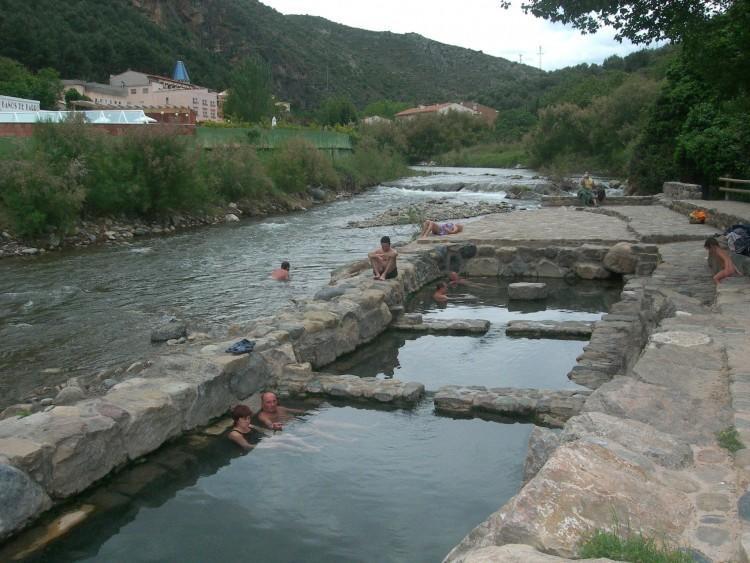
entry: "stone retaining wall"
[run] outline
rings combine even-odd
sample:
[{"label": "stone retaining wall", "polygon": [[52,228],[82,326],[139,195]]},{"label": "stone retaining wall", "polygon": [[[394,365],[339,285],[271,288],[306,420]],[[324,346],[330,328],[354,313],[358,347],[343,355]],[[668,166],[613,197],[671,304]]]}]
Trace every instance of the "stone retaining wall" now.
[{"label": "stone retaining wall", "polygon": [[627,271],[619,271],[615,268],[606,268],[605,259],[612,246],[583,244],[579,246],[561,246],[557,243],[550,241],[549,245],[502,247],[491,245],[447,245],[446,269],[459,272],[468,276],[486,276],[506,278],[525,277],[554,278],[565,278],[571,276],[583,279],[607,279],[618,273],[634,273],[638,275],[650,275],[659,261],[657,247],[653,245],[631,244],[628,249],[632,257],[632,263]]},{"label": "stone retaining wall", "polygon": [[[622,205],[653,205],[658,200],[653,196],[648,196],[616,196],[606,197],[603,206]],[[573,206],[577,207],[582,205],[581,201],[577,196],[561,195],[544,195],[541,203],[542,207],[552,207]]]},{"label": "stone retaining wall", "polygon": [[686,199],[702,199],[702,190],[701,185],[678,182],[664,182],[662,191],[665,197],[675,200]]}]

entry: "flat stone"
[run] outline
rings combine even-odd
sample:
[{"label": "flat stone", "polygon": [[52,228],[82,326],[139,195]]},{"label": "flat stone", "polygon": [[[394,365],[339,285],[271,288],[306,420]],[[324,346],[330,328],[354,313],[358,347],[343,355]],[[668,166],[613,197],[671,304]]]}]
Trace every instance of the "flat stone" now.
[{"label": "flat stone", "polygon": [[508,322],[506,330],[506,335],[511,336],[531,338],[560,339],[579,339],[586,340],[590,338],[595,324],[594,322],[578,321],[530,321],[514,320]]},{"label": "flat stone", "polygon": [[725,529],[716,527],[706,526],[699,526],[696,531],[696,537],[700,540],[712,546],[720,546],[728,542],[730,538],[729,532]]},{"label": "flat stone", "polygon": [[537,300],[546,299],[547,295],[547,284],[543,283],[521,282],[508,284],[508,295],[511,300]]},{"label": "flat stone", "polygon": [[[447,558],[444,562],[457,563],[553,563],[571,561],[568,559],[546,554],[539,552],[529,545],[519,544],[508,544],[501,546],[492,546],[480,548],[461,555],[460,558],[455,559]],[[581,559],[576,561],[583,563],[601,563],[612,562],[612,559],[606,559],[599,558],[595,559]]]},{"label": "flat stone", "polygon": [[690,332],[676,331],[670,332],[662,332],[653,334],[650,339],[653,342],[659,344],[669,344],[682,347],[691,347],[709,344],[711,342],[711,338],[704,334]]},{"label": "flat stone", "polygon": [[696,503],[699,509],[708,512],[720,511],[721,512],[729,512],[731,504],[729,497],[726,495],[711,493],[702,493],[697,496]]},{"label": "flat stone", "polygon": [[491,323],[487,320],[477,319],[426,319],[419,323],[413,322],[414,318],[397,321],[391,324],[391,328],[398,330],[406,331],[421,332],[430,334],[439,333],[448,333],[483,334],[488,331]]}]

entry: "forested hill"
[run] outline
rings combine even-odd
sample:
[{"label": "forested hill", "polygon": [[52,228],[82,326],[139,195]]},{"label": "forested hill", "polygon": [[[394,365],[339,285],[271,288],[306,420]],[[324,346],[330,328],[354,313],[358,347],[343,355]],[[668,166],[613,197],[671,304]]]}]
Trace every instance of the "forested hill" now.
[{"label": "forested hill", "polygon": [[176,58],[185,59],[193,82],[219,89],[226,87],[231,65],[248,55],[259,54],[271,64],[275,89],[279,98],[291,100],[297,107],[315,107],[328,96],[345,95],[360,107],[372,101],[386,98],[413,103],[468,98],[479,92],[491,91],[504,82],[513,82],[540,74],[539,70],[475,51],[443,44],[415,34],[396,34],[355,29],[312,16],[286,16],[254,0],[69,0],[65,3],[51,0],[0,0],[0,54],[14,59],[35,70],[45,67],[55,68],[62,77],[106,81],[109,75],[130,68],[163,75],[170,72]]}]

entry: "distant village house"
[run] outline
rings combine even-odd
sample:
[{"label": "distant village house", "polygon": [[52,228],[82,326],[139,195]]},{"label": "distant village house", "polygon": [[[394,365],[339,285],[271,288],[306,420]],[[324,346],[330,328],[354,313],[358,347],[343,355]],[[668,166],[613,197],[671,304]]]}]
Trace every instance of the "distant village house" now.
[{"label": "distant village house", "polygon": [[473,102],[465,102],[451,102],[428,105],[420,105],[415,108],[409,108],[398,113],[394,116],[398,120],[409,120],[422,115],[429,115],[431,114],[444,115],[449,112],[466,113],[477,117],[486,122],[489,126],[493,124],[498,114],[498,110]]}]

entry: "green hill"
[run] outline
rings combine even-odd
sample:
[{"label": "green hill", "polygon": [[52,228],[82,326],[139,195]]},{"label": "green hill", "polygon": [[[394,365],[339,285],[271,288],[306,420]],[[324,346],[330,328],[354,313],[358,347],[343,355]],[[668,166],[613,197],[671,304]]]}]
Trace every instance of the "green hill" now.
[{"label": "green hill", "polygon": [[106,81],[109,75],[130,68],[158,74],[168,74],[177,58],[185,60],[193,82],[217,89],[225,89],[231,65],[248,54],[260,54],[271,64],[277,96],[303,109],[315,107],[327,96],[347,95],[359,107],[382,98],[418,103],[467,98],[540,75],[539,70],[468,49],[446,45],[415,34],[397,34],[356,29],[311,16],[286,16],[254,0],[110,0],[106,3],[93,0],[73,0],[58,2],[51,0],[0,0],[0,54],[14,59],[35,70],[48,66],[58,70],[62,77]]}]

